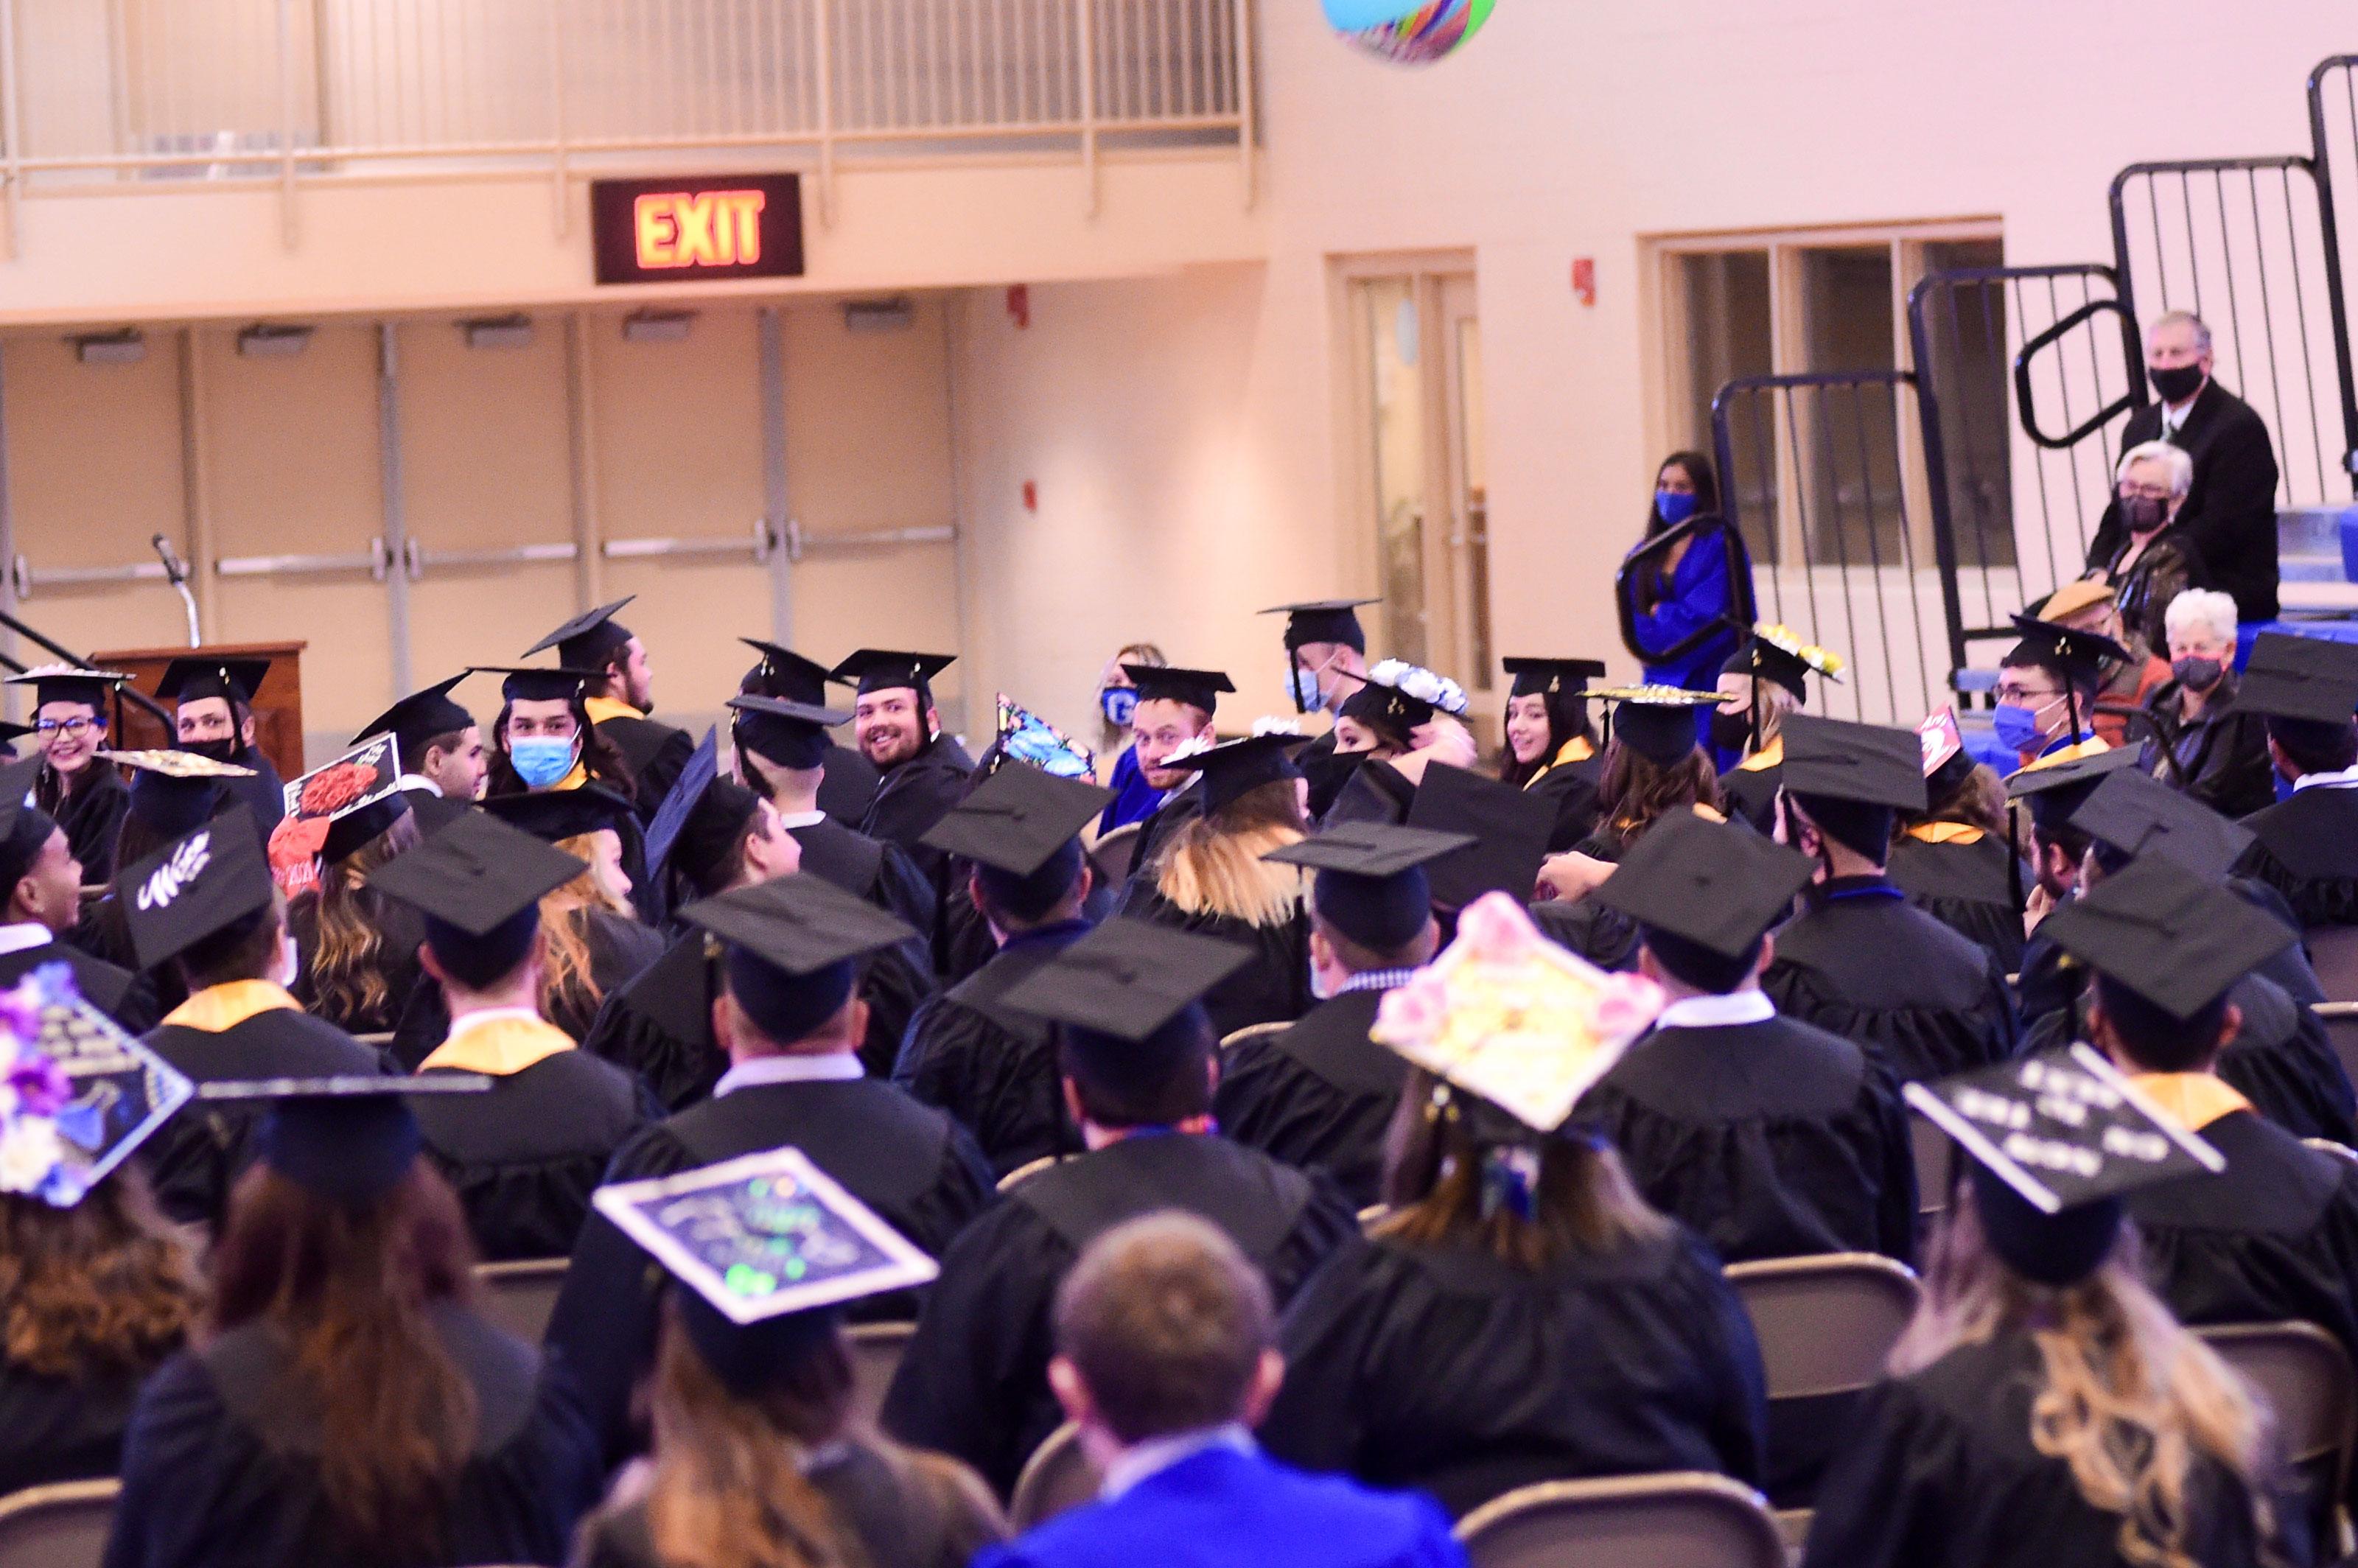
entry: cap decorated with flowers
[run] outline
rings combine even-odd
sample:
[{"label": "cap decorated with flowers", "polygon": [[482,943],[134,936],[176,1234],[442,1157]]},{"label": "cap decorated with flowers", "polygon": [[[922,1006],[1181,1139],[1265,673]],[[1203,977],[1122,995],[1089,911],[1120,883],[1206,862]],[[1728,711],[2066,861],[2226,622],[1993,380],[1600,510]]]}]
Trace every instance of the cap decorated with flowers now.
[{"label": "cap decorated with flowers", "polygon": [[189,1081],[79,997],[68,965],[43,965],[0,994],[0,1195],[35,1198],[54,1207],[72,1208],[192,1095]]}]

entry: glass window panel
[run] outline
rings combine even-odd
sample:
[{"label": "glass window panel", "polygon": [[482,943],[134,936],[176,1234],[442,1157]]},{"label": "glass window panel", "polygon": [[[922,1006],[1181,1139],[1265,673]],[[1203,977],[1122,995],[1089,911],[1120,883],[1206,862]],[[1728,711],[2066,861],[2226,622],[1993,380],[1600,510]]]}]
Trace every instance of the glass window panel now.
[{"label": "glass window panel", "polygon": [[[1801,391],[1794,406],[1805,494],[1798,521],[1812,564],[1858,567],[1898,565],[1905,562],[1904,508],[1898,461],[1898,399],[1887,385],[1842,384]],[[1800,252],[1802,319],[1803,373],[1897,369],[1892,258],[1890,246],[1809,248]]]},{"label": "glass window panel", "polygon": [[[2017,561],[2012,507],[2007,297],[2002,284],[1966,284],[1943,287],[1930,297],[1926,322],[1931,364],[1917,367],[1928,379],[1940,406],[1952,526],[1961,568],[2013,568]],[[1927,274],[1968,268],[1993,268],[2004,265],[2002,242],[1993,239],[1927,244],[1924,251]]]},{"label": "glass window panel", "polygon": [[1392,654],[1413,664],[1429,665],[1425,542],[1426,450],[1425,406],[1420,367],[1423,348],[1413,280],[1405,276],[1360,281],[1360,319],[1369,352],[1379,585]]},{"label": "glass window panel", "polygon": [[[1687,362],[1690,404],[1682,444],[1716,460],[1712,405],[1720,389],[1733,380],[1772,373],[1772,317],[1769,255],[1764,249],[1682,255],[1680,259],[1688,327]],[[1733,505],[1742,533],[1757,561],[1775,562],[1778,487],[1774,429],[1742,405],[1731,410],[1732,474],[1720,475],[1723,493]]]}]

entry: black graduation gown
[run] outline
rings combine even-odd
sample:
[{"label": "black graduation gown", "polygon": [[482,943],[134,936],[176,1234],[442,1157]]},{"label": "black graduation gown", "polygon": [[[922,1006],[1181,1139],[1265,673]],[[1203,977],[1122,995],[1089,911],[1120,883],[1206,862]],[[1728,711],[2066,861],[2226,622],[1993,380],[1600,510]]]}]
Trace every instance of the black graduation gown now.
[{"label": "black graduation gown", "polygon": [[70,968],[80,996],[126,1031],[136,1035],[155,1027],[161,1015],[155,989],[145,978],[121,966],[90,955],[79,947],[55,939],[40,945],[0,955],[0,989],[11,987],[42,965],[62,962]]},{"label": "black graduation gown", "polygon": [[1402,1058],[1368,1038],[1383,993],[1369,989],[1346,992],[1318,1004],[1286,1030],[1249,1038],[1225,1053],[1213,1109],[1223,1134],[1299,1169],[1318,1169],[1333,1178],[1357,1207],[1380,1202],[1385,1136],[1407,1073]]},{"label": "black graduation gown", "polygon": [[378,958],[388,985],[384,1001],[375,1009],[346,1011],[323,1004],[311,971],[317,954],[318,899],[306,896],[288,905],[288,925],[297,948],[298,972],[290,990],[307,1011],[353,1034],[395,1032],[406,1011],[424,993],[430,993],[438,1004],[439,991],[425,975],[416,953],[424,940],[424,916],[412,905],[385,899],[376,922],[384,943]]},{"label": "black graduation gown", "polygon": [[1536,926],[1544,935],[1600,968],[1619,973],[1635,969],[1641,936],[1635,921],[1595,900],[1585,897],[1575,900],[1549,900],[1531,904],[1528,910]]},{"label": "black graduation gown", "polygon": [[1557,814],[1548,844],[1549,853],[1567,852],[1595,831],[1600,808],[1599,794],[1604,764],[1601,753],[1577,762],[1557,763],[1532,780],[1526,787],[1528,792],[1552,801]]},{"label": "black graduation gown", "polygon": [[[2008,1329],[1986,1342],[1962,1345],[1922,1371],[1879,1384],[1866,1394],[1816,1501],[1802,1568],[2096,1568],[2115,1564],[2120,1516],[2097,1510],[2079,1492],[2066,1460],[2039,1454],[2031,1440],[2031,1404],[2043,1376],[2039,1353],[2027,1332]],[[2188,1555],[2205,1568],[2246,1568],[2259,1560],[2248,1498],[2230,1473],[2208,1460],[2195,1462]],[[2308,1563],[2306,1537],[2294,1509],[2279,1507],[2276,1514],[2288,1524],[2285,1563]]]},{"label": "black graduation gown", "polygon": [[1145,880],[1134,878],[1122,893],[1118,913],[1238,945],[1252,953],[1252,961],[1211,989],[1201,1000],[1217,1034],[1223,1037],[1250,1024],[1276,1022],[1289,1022],[1303,1016],[1314,1000],[1309,987],[1307,939],[1309,925],[1306,910],[1298,903],[1290,918],[1275,925],[1257,926],[1239,917],[1184,913]]},{"label": "black graduation gown", "polygon": [[0,1360],[0,1497],[30,1487],[65,1481],[111,1477],[120,1474],[122,1441],[142,1381],[151,1368],[112,1368],[70,1379],[48,1377]]},{"label": "black graduation gown", "polygon": [[[179,1024],[160,1025],[143,1038],[158,1055],[195,1082],[374,1075],[384,1070],[381,1054],[330,1024],[295,1009],[278,1008],[255,1014],[222,1031],[204,1031]],[[232,1184],[246,1164],[248,1137],[259,1112],[229,1103],[191,1102],[156,1132],[137,1152],[166,1215],[178,1223],[217,1224]]]},{"label": "black graduation gown", "polygon": [[[579,1044],[584,1043],[605,1000],[659,959],[668,950],[663,934],[641,921],[600,908],[585,907],[579,911],[592,978],[598,985],[598,1000],[592,1001],[586,991],[569,987],[546,1006],[546,1018]],[[401,1007],[386,1058],[401,1071],[414,1071],[449,1033],[450,1021],[439,986],[420,982]]]},{"label": "black graduation gown", "polygon": [[570,1253],[596,1187],[619,1147],[662,1113],[644,1086],[622,1069],[576,1050],[564,1050],[510,1075],[493,1076],[491,1089],[479,1096],[423,1098],[414,1102],[428,1155],[457,1193],[480,1254],[486,1261],[560,1257]]},{"label": "black graduation gown", "polygon": [[[2022,917],[2016,904],[2006,848],[2002,841],[1986,834],[1976,839],[1931,842],[1904,838],[1893,848],[1887,871],[1890,881],[1905,893],[1909,903],[1989,951],[2006,975],[2020,970],[2025,939]],[[2026,874],[2022,884],[2026,892],[2031,884]]]},{"label": "black graduation gown", "polygon": [[908,853],[923,873],[939,889],[947,856],[918,842],[967,792],[975,762],[951,734],[941,732],[910,758],[883,772],[881,783],[858,828],[871,838],[895,844]]},{"label": "black graduation gown", "polygon": [[2358,788],[2320,786],[2298,791],[2289,798],[2242,819],[2256,837],[2235,869],[2276,889],[2286,898],[2304,929],[2324,925],[2358,925]]},{"label": "black graduation gown", "polygon": [[114,873],[114,846],[129,806],[129,792],[114,765],[98,758],[90,763],[85,783],[78,792],[64,795],[50,815],[67,833],[70,852],[81,866],[81,883],[89,887],[109,882]]},{"label": "black graduation gown", "polygon": [[696,742],[687,732],[636,713],[613,716],[595,722],[597,733],[615,744],[631,775],[634,788],[634,806],[642,824],[649,823],[695,752]]},{"label": "black graduation gown", "polygon": [[[204,1351],[175,1357],[143,1390],[124,1448],[124,1484],[103,1561],[106,1568],[308,1568],[362,1561],[365,1554],[330,1521],[319,1471],[319,1416],[297,1379],[288,1349],[271,1325],[256,1323],[230,1331]],[[456,1306],[433,1309],[433,1326],[474,1391],[478,1411],[476,1437],[443,1513],[441,1563],[563,1563],[575,1523],[597,1500],[602,1478],[595,1444],[569,1381],[545,1355]]]},{"label": "black graduation gown", "polygon": [[818,822],[790,828],[801,849],[801,870],[895,915],[914,927],[929,951],[933,946],[939,913],[934,888],[906,851],[897,845],[872,838],[829,816]]},{"label": "black graduation gown", "polygon": [[284,816],[283,781],[270,760],[258,747],[248,746],[230,761],[234,765],[253,769],[253,776],[232,777],[222,781],[229,795],[250,807],[259,829],[265,839]]},{"label": "black graduation gown", "polygon": [[[950,1119],[873,1078],[748,1085],[645,1129],[616,1152],[606,1179],[615,1182],[666,1175],[786,1145],[797,1148],[906,1238],[930,1253],[940,1254],[992,1195],[990,1174],[972,1141]],[[629,1396],[652,1361],[664,1273],[618,1228],[594,1210],[581,1229],[546,1336],[577,1377],[607,1458],[616,1459],[633,1445]],[[912,1314],[912,1298],[899,1293],[861,1303],[860,1316],[905,1321]]]},{"label": "black graduation gown", "polygon": [[1353,771],[1339,790],[1335,800],[1318,820],[1322,827],[1357,822],[1379,822],[1396,826],[1405,824],[1417,787],[1386,760],[1368,760]]},{"label": "black graduation gown", "polygon": [[1476,1246],[1419,1247],[1387,1239],[1340,1250],[1297,1294],[1279,1331],[1289,1375],[1259,1433],[1272,1456],[1310,1470],[1345,1470],[1371,1486],[1425,1489],[1457,1517],[1515,1487],[1547,1480],[1673,1471],[1719,1472],[1758,1486],[1763,1468],[1764,1376],[1751,1325],[1707,1246],[1682,1230],[1608,1256],[1568,1259],[1536,1275],[1512,1268]]},{"label": "black graduation gown", "polygon": [[1734,768],[1719,777],[1730,820],[1742,820],[1764,835],[1773,831],[1774,804],[1782,781],[1782,762],[1756,769]]},{"label": "black graduation gown", "polygon": [[1803,912],[1775,933],[1775,957],[1761,983],[1782,1015],[1823,1028],[1866,1047],[1903,1081],[1936,1080],[2013,1056],[2018,1033],[2012,1000],[1993,955],[1908,903],[1885,878],[1838,878],[1807,890]]},{"label": "black graduation gown", "polygon": [[150,1026],[187,999],[186,988],[175,965],[168,963],[150,969],[141,969],[116,893],[112,891],[84,907],[74,929],[62,942],[73,951],[138,977],[138,983],[152,999],[142,1028]]},{"label": "black graduation gown", "polygon": [[[1143,822],[1130,861],[1131,875],[1151,874],[1157,853],[1182,826],[1203,816],[1204,792],[1197,774],[1190,774],[1188,782],[1170,794]],[[1320,737],[1314,744],[1328,743],[1331,749],[1331,735]]]},{"label": "black graduation gown", "polygon": [[1014,935],[975,974],[926,1001],[909,1023],[892,1080],[920,1101],[950,1114],[970,1131],[996,1177],[1037,1159],[1080,1151],[1083,1143],[1064,1103],[1060,1070],[1052,1027],[1036,1018],[1005,1007],[1000,999],[1092,928],[1078,919]]},{"label": "black graduation gown", "polygon": [[863,820],[881,785],[882,775],[860,752],[829,741],[823,758],[823,779],[817,791],[817,806],[838,823],[856,828]]},{"label": "black graduation gown", "polygon": [[1195,1214],[1224,1229],[1267,1276],[1278,1303],[1290,1300],[1323,1258],[1344,1245],[1359,1245],[1354,1212],[1341,1192],[1322,1177],[1300,1173],[1217,1136],[1145,1132],[1046,1171],[1021,1184],[974,1221],[950,1248],[883,1406],[882,1426],[900,1441],[964,1458],[1005,1497],[1028,1455],[1064,1419],[1046,1382],[1054,1295],[1065,1272],[1092,1238],[1130,1218],[1170,1207]]},{"label": "black graduation gown", "polygon": [[453,799],[432,790],[411,786],[402,790],[403,796],[409,802],[421,837],[428,837],[466,814],[473,806],[471,802]]}]

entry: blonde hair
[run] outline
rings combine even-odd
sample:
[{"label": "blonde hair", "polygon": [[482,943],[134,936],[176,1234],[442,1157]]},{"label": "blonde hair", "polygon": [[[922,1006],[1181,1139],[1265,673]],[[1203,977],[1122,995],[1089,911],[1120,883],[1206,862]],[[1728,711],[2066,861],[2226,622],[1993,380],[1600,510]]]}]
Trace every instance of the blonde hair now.
[{"label": "blonde hair", "polygon": [[2088,1278],[2061,1288],[2044,1287],[2019,1275],[1988,1249],[1973,1202],[1955,1204],[1934,1244],[1922,1303],[1889,1358],[1894,1376],[1919,1372],[1960,1345],[1986,1343],[2004,1331],[2027,1333],[2038,1349],[2044,1371],[2032,1405],[2029,1437],[2038,1453],[2065,1462],[2082,1496],[2093,1508],[2121,1516],[2116,1547],[2124,1562],[2149,1568],[2201,1568],[2189,1552],[2190,1471],[2205,1456],[2233,1474],[2244,1487],[2262,1543],[2274,1536],[2274,1513],[2268,1500],[2276,1464],[2273,1423],[2247,1384],[2202,1341],[2181,1327],[2139,1276],[2135,1228],[2125,1226],[2110,1259]]},{"label": "blonde hair", "polygon": [[540,900],[542,970],[537,1000],[544,1017],[563,1016],[568,996],[587,1000],[579,1010],[584,1017],[594,1012],[604,996],[594,971],[585,934],[588,925],[587,910],[596,908],[626,918],[636,918],[632,905],[603,881],[602,863],[594,853],[594,835],[581,835],[557,841],[556,848],[590,862],[578,876]]},{"label": "blonde hair", "polygon": [[308,968],[316,1013],[345,1027],[369,1026],[399,1009],[403,999],[393,997],[387,960],[408,957],[388,952],[382,925],[386,897],[367,884],[373,872],[419,843],[421,837],[415,813],[406,813],[341,861],[323,864],[318,888],[303,896],[313,900],[314,942]]},{"label": "blonde hair", "polygon": [[1299,868],[1262,860],[1268,852],[1303,841],[1307,836],[1299,814],[1295,781],[1288,778],[1260,785],[1215,811],[1184,823],[1158,855],[1155,883],[1158,892],[1185,914],[1240,919],[1256,927],[1280,926],[1298,915],[1303,905],[1306,882]]}]

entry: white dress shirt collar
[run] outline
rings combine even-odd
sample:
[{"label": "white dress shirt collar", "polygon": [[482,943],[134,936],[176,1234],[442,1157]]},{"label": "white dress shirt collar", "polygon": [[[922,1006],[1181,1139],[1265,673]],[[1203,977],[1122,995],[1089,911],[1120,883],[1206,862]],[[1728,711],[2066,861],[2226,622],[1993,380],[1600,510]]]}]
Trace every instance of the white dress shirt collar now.
[{"label": "white dress shirt collar", "polygon": [[813,1055],[773,1055],[757,1057],[732,1066],[718,1082],[712,1094],[720,1098],[740,1088],[784,1083],[851,1081],[861,1078],[865,1072],[856,1053],[847,1051]]},{"label": "white dress shirt collar", "polygon": [[1251,1433],[1240,1423],[1231,1423],[1151,1439],[1129,1447],[1109,1465],[1100,1490],[1101,1499],[1116,1498],[1153,1476],[1203,1452],[1220,1447],[1249,1455],[1257,1450]]},{"label": "white dress shirt collar", "polygon": [[55,940],[55,935],[45,925],[37,922],[0,925],[0,955],[9,954],[48,945]]},{"label": "white dress shirt collar", "polygon": [[779,817],[780,825],[788,830],[814,826],[827,819],[825,811],[814,809],[806,812],[786,814],[782,812]]},{"label": "white dress shirt collar", "polygon": [[2295,793],[2310,788],[2340,789],[2358,786],[2358,767],[2333,772],[2307,773],[2294,782],[2292,786]]},{"label": "white dress shirt collar", "polygon": [[404,773],[396,779],[396,788],[403,791],[421,790],[438,798],[442,796],[444,793],[434,781],[423,775],[412,773]]},{"label": "white dress shirt collar", "polygon": [[1658,1017],[1657,1028],[1707,1028],[1735,1026],[1768,1021],[1777,1015],[1774,1002],[1758,989],[1749,989],[1723,995],[1701,995],[1682,999],[1667,1006]]}]

